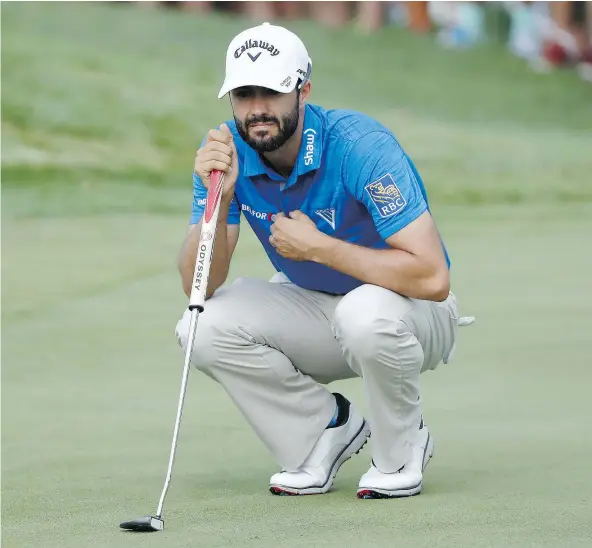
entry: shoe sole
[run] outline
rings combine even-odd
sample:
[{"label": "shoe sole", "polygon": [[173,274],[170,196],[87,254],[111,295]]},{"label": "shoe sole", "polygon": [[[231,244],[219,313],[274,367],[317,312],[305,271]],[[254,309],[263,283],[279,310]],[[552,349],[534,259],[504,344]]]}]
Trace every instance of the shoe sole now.
[{"label": "shoe sole", "polygon": [[323,486],[319,486],[304,488],[293,488],[288,486],[275,484],[270,485],[269,489],[272,494],[280,496],[312,495],[325,493],[331,489],[336,475],[342,465],[354,455],[359,453],[367,442],[370,435],[370,430],[365,419],[360,428],[348,446],[346,446],[338,456],[332,466],[326,482]]},{"label": "shoe sole", "polygon": [[[421,493],[423,485],[421,481],[416,485],[405,489],[395,490],[387,490],[376,488],[362,488],[357,490],[357,497],[361,499],[376,499],[399,498],[414,496]],[[422,472],[425,470],[434,453],[434,443],[430,433],[428,431],[428,438],[423,457]]]}]

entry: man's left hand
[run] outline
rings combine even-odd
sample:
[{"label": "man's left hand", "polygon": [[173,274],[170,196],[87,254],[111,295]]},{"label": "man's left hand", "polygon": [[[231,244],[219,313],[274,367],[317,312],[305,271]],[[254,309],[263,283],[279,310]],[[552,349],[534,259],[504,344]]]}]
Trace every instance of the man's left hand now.
[{"label": "man's left hand", "polygon": [[314,222],[305,214],[300,211],[292,211],[287,218],[283,213],[277,214],[271,228],[271,235],[269,239],[270,243],[282,257],[297,261],[306,261],[311,259],[314,250],[320,238],[323,238],[323,233],[318,230]]}]

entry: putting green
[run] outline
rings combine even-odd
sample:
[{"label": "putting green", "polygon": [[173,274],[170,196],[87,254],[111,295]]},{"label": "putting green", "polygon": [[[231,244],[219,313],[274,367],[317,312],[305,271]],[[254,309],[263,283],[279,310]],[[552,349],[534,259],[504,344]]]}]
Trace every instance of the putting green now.
[{"label": "putting green", "polygon": [[[536,77],[495,45],[481,51],[445,53],[426,40],[392,29],[369,38],[298,23],[318,60],[318,103],[362,108],[376,115],[396,131],[426,177],[434,212],[453,259],[453,286],[465,313],[477,316],[477,324],[463,329],[454,362],[423,376],[425,415],[436,441],[436,454],[427,470],[423,495],[399,501],[359,501],[354,490],[371,457],[368,448],[342,467],[333,492],[319,497],[272,497],[266,485],[276,466],[219,386],[200,373],[191,373],[176,465],[165,511],[165,533],[141,536],[119,532],[118,522],[155,511],[166,469],[183,360],[173,329],[186,303],[174,265],[185,229],[192,191],[186,172],[204,130],[228,116],[226,103],[213,100],[220,71],[217,62],[198,53],[205,42],[222,52],[227,38],[243,24],[216,17],[204,20],[113,5],[3,5],[2,448],[2,542],[8,548],[39,546],[46,548],[153,546],[181,547],[424,546],[453,547],[585,547],[591,539],[589,453],[591,311],[589,236],[592,232],[589,150],[592,144],[588,89],[569,74]],[[273,272],[252,234],[244,229],[230,274],[266,277]],[[379,80],[367,94],[344,68],[349,51],[360,62],[361,81]],[[353,380],[333,385],[365,409],[360,383]],[[496,94],[491,70],[513,84]],[[390,60],[390,72],[376,75],[374,59]],[[467,108],[454,106],[457,95]]]}]

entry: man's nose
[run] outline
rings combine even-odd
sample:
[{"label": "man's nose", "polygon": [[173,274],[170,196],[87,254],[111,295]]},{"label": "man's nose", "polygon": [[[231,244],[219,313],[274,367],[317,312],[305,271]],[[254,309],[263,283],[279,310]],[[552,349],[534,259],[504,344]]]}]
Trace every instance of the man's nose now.
[{"label": "man's nose", "polygon": [[250,116],[259,116],[264,115],[269,113],[267,98],[262,95],[257,94],[251,99],[250,110]]}]

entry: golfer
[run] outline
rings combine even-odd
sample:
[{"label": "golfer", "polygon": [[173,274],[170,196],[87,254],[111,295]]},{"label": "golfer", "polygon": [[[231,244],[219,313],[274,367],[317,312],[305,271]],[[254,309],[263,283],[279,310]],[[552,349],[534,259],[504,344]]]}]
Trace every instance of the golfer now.
[{"label": "golfer", "polygon": [[[266,23],[238,34],[227,47],[225,79],[218,97],[228,95],[234,118],[209,131],[196,155],[193,179],[194,199],[188,232],[179,255],[179,268],[185,294],[190,293],[207,188],[212,170],[223,170],[225,178],[205,310],[200,316],[191,363],[221,385],[277,462],[280,470],[271,477],[269,489],[273,494],[320,494],[330,490],[341,464],[361,449],[372,432],[370,468],[359,480],[358,498],[386,498],[416,495],[422,491],[423,472],[433,452],[434,442],[421,413],[420,374],[450,360],[460,321],[457,299],[450,289],[450,259],[430,212],[426,192],[419,173],[391,131],[372,118],[352,110],[326,110],[310,103],[312,63],[303,41],[287,29]],[[242,278],[223,288],[239,236],[241,213],[256,235],[277,273],[269,280]],[[365,418],[345,396],[327,390],[327,383],[356,376],[362,379],[368,412]],[[190,315],[187,310],[175,328],[180,345],[186,349]]]}]

